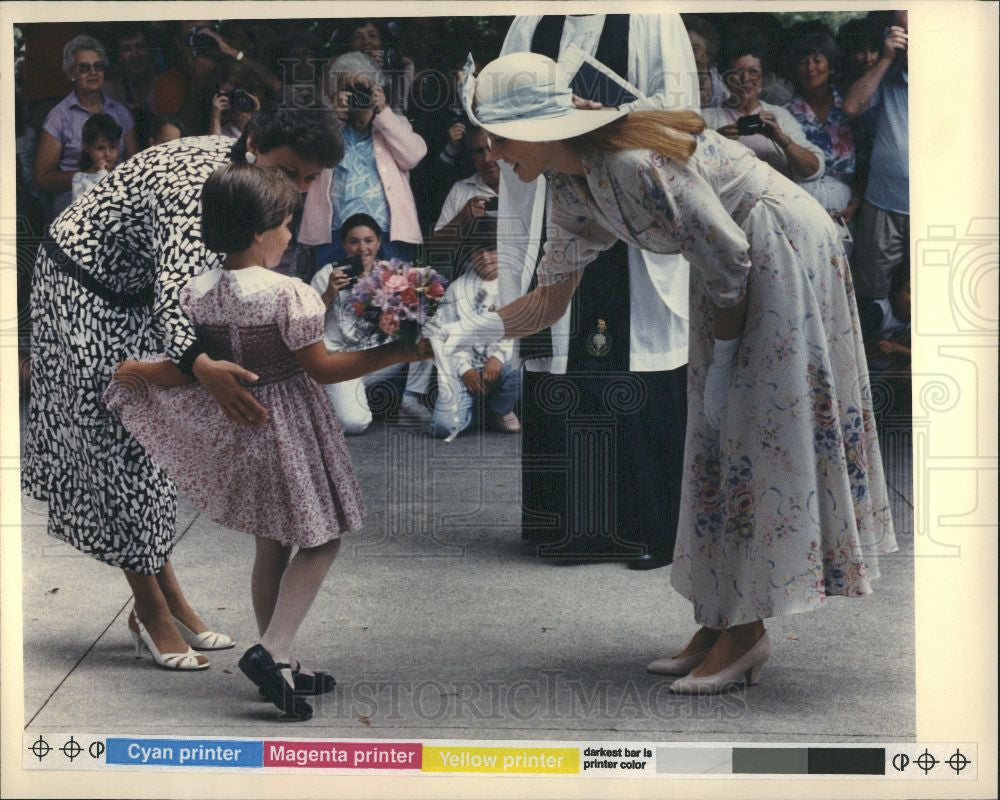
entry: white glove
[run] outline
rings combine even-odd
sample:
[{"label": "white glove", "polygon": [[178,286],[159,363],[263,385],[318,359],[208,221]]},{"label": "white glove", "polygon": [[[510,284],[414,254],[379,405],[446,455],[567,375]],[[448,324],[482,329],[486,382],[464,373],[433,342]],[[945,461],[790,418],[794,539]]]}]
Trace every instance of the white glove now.
[{"label": "white glove", "polygon": [[735,357],[741,339],[735,338],[727,340],[714,340],[713,359],[707,373],[704,391],[704,414],[711,427],[717,431],[720,427],[723,410],[726,404],[732,374],[735,364]]}]

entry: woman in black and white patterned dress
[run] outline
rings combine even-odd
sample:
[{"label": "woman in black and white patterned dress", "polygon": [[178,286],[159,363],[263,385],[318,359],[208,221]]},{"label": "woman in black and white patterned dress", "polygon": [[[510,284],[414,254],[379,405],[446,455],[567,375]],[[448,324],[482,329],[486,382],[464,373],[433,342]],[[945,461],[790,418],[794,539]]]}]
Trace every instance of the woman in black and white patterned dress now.
[{"label": "woman in black and white patterned dress", "polygon": [[135,597],[135,608],[128,625],[141,636],[159,665],[175,669],[204,669],[209,662],[189,648],[209,650],[233,647],[231,638],[211,632],[185,599],[168,559],[175,540],[176,499],[174,486],[99,400],[119,362],[163,351],[206,386],[233,422],[263,424],[267,413],[240,383],[254,377],[235,364],[211,359],[204,353],[178,304],[178,292],[193,275],[218,265],[222,258],[206,249],[200,238],[200,200],[203,183],[220,166],[234,159],[283,170],[303,192],[322,169],[334,166],[342,156],[342,144],[331,114],[322,110],[258,111],[237,143],[225,137],[185,138],[146,150],[126,162],[54,220],[37,260],[31,292],[32,352],[29,422],[22,467],[22,486],[26,495],[48,503],[48,533],[105,563],[122,569]]}]

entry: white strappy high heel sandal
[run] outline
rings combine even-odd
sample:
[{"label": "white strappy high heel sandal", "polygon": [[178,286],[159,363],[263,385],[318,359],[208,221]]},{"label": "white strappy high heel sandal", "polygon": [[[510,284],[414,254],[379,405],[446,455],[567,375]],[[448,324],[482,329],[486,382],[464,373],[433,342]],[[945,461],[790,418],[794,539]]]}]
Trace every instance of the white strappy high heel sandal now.
[{"label": "white strappy high heel sandal", "polygon": [[196,651],[209,651],[230,649],[234,647],[234,640],[227,635],[207,630],[200,634],[196,634],[177,618],[174,618],[175,623],[186,643]]},{"label": "white strappy high heel sandal", "polygon": [[184,653],[161,653],[138,617],[134,611],[129,615],[136,625],[135,631],[130,624],[129,629],[135,648],[135,655],[137,659],[142,657],[143,647],[151,654],[155,663],[162,668],[180,671],[191,671],[207,669],[209,665],[208,660],[200,661],[197,653],[189,647],[188,651]]}]

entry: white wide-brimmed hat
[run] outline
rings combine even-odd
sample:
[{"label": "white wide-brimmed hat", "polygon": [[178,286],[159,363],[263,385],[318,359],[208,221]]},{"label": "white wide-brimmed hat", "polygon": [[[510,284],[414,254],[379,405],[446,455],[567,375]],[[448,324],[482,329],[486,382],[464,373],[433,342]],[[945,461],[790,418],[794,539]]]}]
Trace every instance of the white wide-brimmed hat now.
[{"label": "white wide-brimmed hat", "polygon": [[494,135],[516,140],[532,142],[564,140],[589,132],[624,116],[628,111],[615,109],[584,110],[573,106],[570,77],[558,63],[543,55],[527,52],[517,52],[500,57],[484,67],[477,78],[474,74],[474,60],[470,53],[466,64],[462,95],[463,105],[470,120]]}]

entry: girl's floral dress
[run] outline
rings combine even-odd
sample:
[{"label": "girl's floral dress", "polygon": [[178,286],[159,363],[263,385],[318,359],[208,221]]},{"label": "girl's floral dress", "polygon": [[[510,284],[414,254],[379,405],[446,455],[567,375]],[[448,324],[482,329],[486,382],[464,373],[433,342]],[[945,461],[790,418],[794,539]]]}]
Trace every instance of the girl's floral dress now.
[{"label": "girl's floral dress", "polygon": [[322,340],[325,308],[318,294],[303,282],[256,266],[236,271],[213,269],[189,281],[180,294],[180,304],[211,357],[238,363],[259,376],[249,390],[269,414],[264,426],[239,425],[227,419],[216,401],[200,383],[169,389],[134,381],[113,381],[104,394],[104,401],[159,466],[209,518],[229,528],[276,540],[288,546],[313,547],[339,537],[343,531],[360,529],[365,507],[339,422],[321,387],[304,370],[292,352]]},{"label": "girl's floral dress", "polygon": [[[682,505],[671,582],[692,603],[698,624],[719,628],[817,608],[831,595],[867,595],[878,573],[877,554],[897,550],[877,439],[860,327],[849,271],[837,232],[827,213],[801,188],[766,165],[744,146],[707,130],[697,137],[697,150],[685,165],[644,150],[585,156],[586,177],[555,175],[552,179],[552,228],[539,271],[541,285],[554,283],[581,269],[619,238],[648,251],[683,254],[691,264],[689,399]],[[703,414],[703,388],[712,353],[714,306],[731,307],[747,296],[746,321],[720,429],[712,429]]]}]

